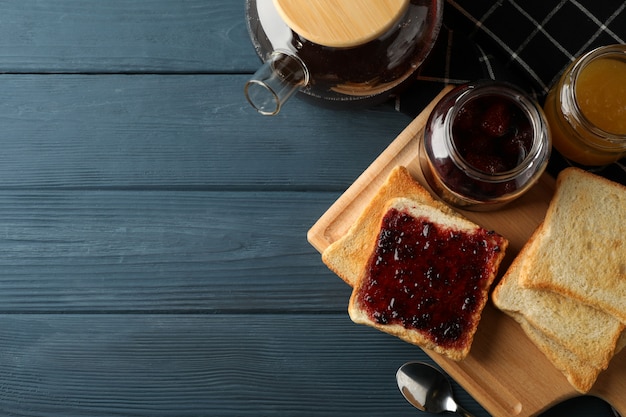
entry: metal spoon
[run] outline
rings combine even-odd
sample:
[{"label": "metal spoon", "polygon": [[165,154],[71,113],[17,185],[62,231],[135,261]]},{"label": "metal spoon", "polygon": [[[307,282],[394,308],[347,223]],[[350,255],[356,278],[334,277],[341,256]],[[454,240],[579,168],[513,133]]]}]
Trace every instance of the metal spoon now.
[{"label": "metal spoon", "polygon": [[452,387],[445,375],[436,368],[428,364],[420,362],[408,362],[399,368],[396,375],[397,384],[401,392],[408,402],[420,410],[433,413],[453,412],[465,417],[475,417],[457,404],[453,397]]}]

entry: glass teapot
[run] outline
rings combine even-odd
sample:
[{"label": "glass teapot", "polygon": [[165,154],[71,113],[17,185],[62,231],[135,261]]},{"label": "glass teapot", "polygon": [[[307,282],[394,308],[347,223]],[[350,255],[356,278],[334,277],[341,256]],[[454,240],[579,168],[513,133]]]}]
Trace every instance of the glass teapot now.
[{"label": "glass teapot", "polygon": [[429,54],[440,30],[443,10],[442,0],[246,0],[246,13],[248,30],[256,51],[264,64],[245,85],[245,95],[252,106],[263,115],[276,115],[285,102],[297,91],[319,103],[343,106],[348,104],[371,105],[382,102],[408,83],[412,75]]}]

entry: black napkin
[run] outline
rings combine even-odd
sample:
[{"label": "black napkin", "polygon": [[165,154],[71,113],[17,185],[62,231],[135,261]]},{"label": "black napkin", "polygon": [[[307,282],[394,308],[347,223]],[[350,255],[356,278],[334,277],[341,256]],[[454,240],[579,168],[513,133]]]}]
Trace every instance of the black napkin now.
[{"label": "black napkin", "polygon": [[[546,0],[529,2],[521,0],[445,0],[443,25],[435,46],[428,59],[422,66],[413,84],[398,97],[395,108],[413,117],[447,84],[459,84],[480,79],[490,79],[507,81],[522,87],[542,104],[549,89],[557,80],[566,67],[575,59],[586,52],[600,46],[626,43],[626,3],[622,0]],[[626,157],[618,162],[594,171],[600,175],[626,185]],[[570,164],[554,150],[548,170],[554,175]]]}]

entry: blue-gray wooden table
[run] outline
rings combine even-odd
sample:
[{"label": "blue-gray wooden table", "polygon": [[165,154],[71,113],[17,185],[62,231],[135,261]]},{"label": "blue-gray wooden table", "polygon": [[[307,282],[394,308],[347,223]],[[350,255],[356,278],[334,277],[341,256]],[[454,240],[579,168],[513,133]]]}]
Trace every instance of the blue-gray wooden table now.
[{"label": "blue-gray wooden table", "polygon": [[[408,360],[429,360],[418,348],[371,329],[352,324],[346,312],[350,289],[322,264],[319,254],[306,241],[306,231],[411,120],[385,104],[369,110],[339,112],[316,107],[294,98],[277,118],[258,116],[245,101],[242,85],[260,64],[246,33],[243,0],[54,0],[2,0],[0,8],[0,416],[414,416],[420,413],[405,402],[395,386],[395,370]],[[567,403],[546,415],[610,416],[610,408],[600,400],[582,397]],[[456,384],[458,400],[479,417],[488,414]]]}]

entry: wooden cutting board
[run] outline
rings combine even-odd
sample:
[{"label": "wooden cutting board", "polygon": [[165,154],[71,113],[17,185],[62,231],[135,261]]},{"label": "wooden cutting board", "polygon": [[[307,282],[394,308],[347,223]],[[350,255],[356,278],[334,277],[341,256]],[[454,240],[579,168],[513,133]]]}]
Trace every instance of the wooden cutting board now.
[{"label": "wooden cutting board", "polygon": [[[461,362],[455,362],[429,351],[425,352],[461,385],[493,416],[534,416],[562,401],[578,395],[565,378],[530,341],[517,323],[488,303],[485,309],[469,356]],[[450,88],[446,88],[423,112],[410,123],[407,127],[308,231],[308,241],[321,253],[329,245],[343,235],[357,218],[369,200],[383,183],[391,170],[398,165],[405,165],[417,181],[425,185],[417,159],[419,140],[429,114],[435,104]],[[510,240],[510,246],[501,268],[503,272],[544,217],[555,186],[554,179],[545,174],[535,186],[521,198],[500,210],[492,212],[461,212],[467,217],[484,227],[495,230]],[[626,349],[614,357],[608,369],[601,374],[590,393],[604,399],[614,406],[622,416],[626,416]]]}]

